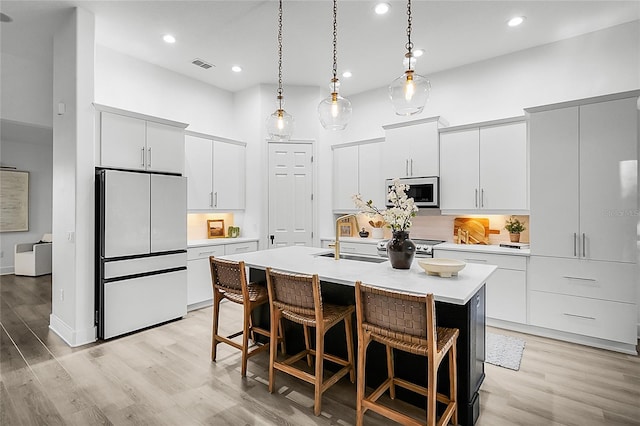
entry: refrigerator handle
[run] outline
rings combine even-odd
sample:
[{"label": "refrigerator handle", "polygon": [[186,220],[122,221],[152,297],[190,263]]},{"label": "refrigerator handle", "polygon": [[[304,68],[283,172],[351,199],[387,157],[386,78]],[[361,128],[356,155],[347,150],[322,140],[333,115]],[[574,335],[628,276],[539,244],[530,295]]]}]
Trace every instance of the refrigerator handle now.
[{"label": "refrigerator handle", "polygon": [[145,163],[145,150],[143,146],[141,149],[141,166],[144,167]]}]

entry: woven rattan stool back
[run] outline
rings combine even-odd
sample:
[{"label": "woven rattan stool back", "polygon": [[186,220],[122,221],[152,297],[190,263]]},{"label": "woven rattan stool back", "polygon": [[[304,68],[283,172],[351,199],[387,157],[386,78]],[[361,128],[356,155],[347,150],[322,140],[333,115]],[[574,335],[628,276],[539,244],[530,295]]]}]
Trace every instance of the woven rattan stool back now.
[{"label": "woven rattan stool back", "polygon": [[282,309],[305,315],[316,316],[317,312],[322,312],[322,303],[319,280],[317,275],[306,275],[289,273],[267,269],[267,283],[275,305]]},{"label": "woven rattan stool back", "polygon": [[213,285],[218,287],[222,290],[238,294],[243,294],[243,289],[246,285],[246,278],[245,265],[243,261],[237,262],[216,258],[212,258],[210,262],[211,266],[211,273]]}]

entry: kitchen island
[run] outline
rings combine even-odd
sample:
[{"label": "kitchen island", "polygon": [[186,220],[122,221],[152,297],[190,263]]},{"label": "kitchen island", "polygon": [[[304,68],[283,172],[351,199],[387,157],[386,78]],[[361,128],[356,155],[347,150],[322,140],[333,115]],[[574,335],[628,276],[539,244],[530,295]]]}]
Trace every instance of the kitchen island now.
[{"label": "kitchen island", "polygon": [[[479,388],[484,378],[485,314],[485,282],[497,268],[492,265],[467,264],[457,277],[443,278],[427,275],[415,261],[410,270],[394,270],[388,261],[372,258],[373,262],[345,259],[336,260],[322,255],[330,252],[325,249],[294,246],[223,257],[235,261],[243,260],[250,271],[250,280],[255,281],[264,280],[266,267],[294,273],[318,274],[321,282],[323,301],[336,304],[355,304],[355,281],[359,280],[365,283],[385,288],[419,294],[433,293],[436,301],[437,325],[458,328],[460,332],[457,349],[459,425],[473,425],[479,414]],[[395,351],[396,376],[426,384],[426,363],[424,358],[403,352]],[[386,357],[383,345],[372,344],[368,351],[366,377],[368,387],[375,387],[386,378]],[[327,352],[339,355],[346,353],[344,341],[344,329],[337,326],[326,335]],[[303,346],[302,332],[291,324],[284,324],[288,350],[294,353]],[[424,408],[427,399],[397,388],[397,397]],[[439,371],[438,386],[441,391],[448,389],[448,374],[445,360]],[[266,327],[270,318],[265,308],[254,317],[255,323]]]}]

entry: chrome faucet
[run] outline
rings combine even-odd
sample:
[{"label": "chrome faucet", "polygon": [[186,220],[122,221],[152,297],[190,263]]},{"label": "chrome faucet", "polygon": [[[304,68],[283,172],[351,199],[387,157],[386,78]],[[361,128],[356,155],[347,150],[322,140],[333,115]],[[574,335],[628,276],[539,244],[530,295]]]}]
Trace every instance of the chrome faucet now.
[{"label": "chrome faucet", "polygon": [[336,230],[335,237],[335,241],[333,244],[329,244],[329,248],[330,247],[334,248],[334,259],[339,261],[340,257],[340,244],[339,240],[340,230],[339,225],[340,221],[341,221],[350,217],[352,217],[356,218],[356,214],[348,214],[340,217],[336,219],[335,232]]}]

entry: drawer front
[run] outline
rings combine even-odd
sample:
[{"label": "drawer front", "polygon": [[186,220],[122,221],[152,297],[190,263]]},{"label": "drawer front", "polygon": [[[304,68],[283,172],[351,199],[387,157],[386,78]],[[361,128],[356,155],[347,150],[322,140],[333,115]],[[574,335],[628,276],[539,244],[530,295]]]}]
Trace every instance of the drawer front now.
[{"label": "drawer front", "polygon": [[187,258],[185,253],[178,253],[177,254],[154,256],[114,261],[104,262],[104,278],[107,279],[131,275],[142,274],[154,271],[185,267],[187,263]]},{"label": "drawer front", "polygon": [[468,263],[491,264],[496,265],[500,268],[505,269],[511,269],[525,271],[527,267],[527,258],[523,256],[513,256],[497,254],[492,254],[464,251],[436,250],[434,252],[434,257],[439,258],[450,258],[464,261]]},{"label": "drawer front", "polygon": [[529,288],[535,290],[621,302],[636,303],[636,287],[638,278],[636,265],[632,264],[571,259],[551,258],[532,256],[530,260],[529,271]]},{"label": "drawer front", "polygon": [[243,253],[257,251],[258,249],[258,243],[254,241],[255,242],[238,243],[226,244],[224,248],[224,254],[227,255]]},{"label": "drawer front", "polygon": [[529,300],[530,324],[536,326],[629,344],[636,344],[637,335],[636,330],[637,310],[635,304],[614,302],[587,298],[534,291],[529,291]]},{"label": "drawer front", "polygon": [[187,251],[187,259],[192,260],[206,258],[210,256],[221,256],[225,254],[225,250],[224,245],[218,245],[214,246],[205,246],[189,248]]},{"label": "drawer front", "polygon": [[340,249],[341,253],[350,253],[367,255],[371,255],[375,256],[378,255],[377,248],[376,244],[359,243],[347,242],[340,242]]}]

